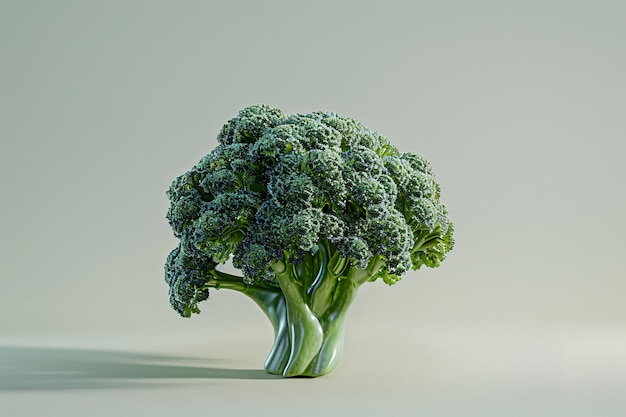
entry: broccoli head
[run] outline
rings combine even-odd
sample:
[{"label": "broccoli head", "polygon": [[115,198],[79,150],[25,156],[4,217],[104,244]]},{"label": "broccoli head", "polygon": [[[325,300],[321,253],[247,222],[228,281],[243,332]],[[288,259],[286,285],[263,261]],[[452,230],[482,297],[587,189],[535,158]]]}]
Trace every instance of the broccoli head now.
[{"label": "broccoli head", "polygon": [[[263,104],[244,108],[220,130],[217,139],[219,144],[192,169],[174,180],[167,193],[171,203],[166,217],[180,243],[169,255],[165,270],[172,306],[184,317],[199,312],[198,303],[208,298],[210,288],[227,288],[239,291],[251,297],[268,316],[275,329],[275,342],[265,365],[267,372],[288,376],[325,374],[335,367],[341,350],[346,310],[353,300],[360,285],[380,279],[394,285],[407,270],[439,266],[454,245],[453,228],[446,208],[440,201],[440,189],[428,161],[416,153],[402,153],[386,138],[353,119],[326,112],[286,115]],[[238,277],[215,268],[229,259],[242,274]]]}]

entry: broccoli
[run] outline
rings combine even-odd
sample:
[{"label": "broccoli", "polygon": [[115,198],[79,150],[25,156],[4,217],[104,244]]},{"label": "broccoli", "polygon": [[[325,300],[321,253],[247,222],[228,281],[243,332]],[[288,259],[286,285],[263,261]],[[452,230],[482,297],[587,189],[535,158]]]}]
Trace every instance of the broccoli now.
[{"label": "broccoli", "polygon": [[[200,312],[198,303],[209,298],[209,288],[235,290],[249,296],[267,315],[275,330],[275,342],[265,363],[266,372],[286,376],[318,376],[328,373],[337,365],[342,351],[346,313],[362,284],[380,279],[390,285],[396,283],[407,270],[423,267],[437,267],[454,245],[453,228],[446,208],[440,201],[440,189],[428,161],[415,153],[402,153],[386,138],[353,119],[326,112],[290,115],[264,105],[256,105],[244,109],[224,125],[217,137],[219,144],[192,169],[174,180],[167,193],[171,203],[166,217],[180,243],[169,255],[165,267],[171,304],[184,318]],[[230,274],[217,268],[229,259],[242,276]]]}]

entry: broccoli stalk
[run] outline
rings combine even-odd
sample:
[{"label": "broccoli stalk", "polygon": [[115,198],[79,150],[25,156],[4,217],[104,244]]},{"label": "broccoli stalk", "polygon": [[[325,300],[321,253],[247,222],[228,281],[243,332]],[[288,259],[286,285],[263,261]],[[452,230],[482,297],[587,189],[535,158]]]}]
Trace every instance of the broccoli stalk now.
[{"label": "broccoli stalk", "polygon": [[[418,154],[402,154],[383,137],[353,120],[331,113],[317,112],[306,115],[286,116],[278,110],[260,105],[246,108],[224,126],[218,137],[220,144],[191,170],[177,178],[167,192],[172,203],[167,216],[174,233],[181,241],[168,257],[166,272],[172,306],[185,318],[199,312],[198,303],[208,298],[210,288],[237,290],[254,300],[268,317],[275,331],[275,341],[265,363],[266,372],[286,376],[318,376],[330,372],[338,363],[342,353],[346,314],[362,284],[380,279],[391,285],[405,272],[422,266],[437,267],[453,245],[453,228],[445,207],[439,200],[439,188],[428,162]],[[233,265],[243,273],[238,277],[215,268],[232,257]]]},{"label": "broccoli stalk", "polygon": [[300,266],[288,263],[289,254],[285,254],[286,263],[282,261],[276,261],[271,266],[277,277],[279,288],[269,288],[245,283],[241,277],[214,270],[216,278],[205,282],[203,290],[210,288],[235,290],[250,297],[262,310],[270,320],[275,332],[275,342],[265,363],[266,372],[286,376],[318,376],[330,372],[338,363],[342,355],[346,314],[355,297],[360,286],[375,276],[382,264],[380,257],[373,257],[367,268],[363,269],[349,264],[348,259],[344,257],[326,241],[316,256],[309,256]]},{"label": "broccoli stalk", "polygon": [[[284,365],[277,369],[266,368],[269,372],[290,376],[302,375],[307,376],[317,376],[330,372],[337,364],[341,358],[344,336],[346,312],[356,296],[359,286],[376,274],[377,270],[363,269],[349,265],[346,258],[341,257],[336,249],[332,249],[327,241],[323,243],[316,260],[305,259],[303,268],[289,263],[289,255],[285,256],[286,261],[276,261],[272,265],[285,300],[286,327],[289,335],[289,355],[275,361],[272,356],[270,361]],[[285,337],[278,332],[277,337]]]}]

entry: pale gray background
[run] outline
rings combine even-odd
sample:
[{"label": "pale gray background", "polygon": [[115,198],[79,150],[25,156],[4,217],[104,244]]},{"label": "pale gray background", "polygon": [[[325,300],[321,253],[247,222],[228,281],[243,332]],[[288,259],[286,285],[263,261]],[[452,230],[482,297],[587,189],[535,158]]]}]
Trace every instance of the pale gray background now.
[{"label": "pale gray background", "polygon": [[[626,411],[621,395],[626,385],[625,228],[626,74],[626,3],[622,1],[555,2],[415,1],[0,1],[0,228],[0,414],[8,416],[69,416],[257,415],[544,416],[623,416]],[[171,181],[213,148],[218,129],[241,108],[263,102],[289,113],[325,109],[356,118],[387,136],[404,151],[419,152],[431,160],[456,227],[457,246],[440,269],[411,272],[394,288],[377,283],[364,287],[350,313],[344,360],[333,374],[320,379],[265,379],[260,367],[272,341],[271,327],[257,307],[237,293],[213,292],[201,315],[185,321],[170,309],[161,265],[176,242],[164,217],[169,204],[164,193]]]}]

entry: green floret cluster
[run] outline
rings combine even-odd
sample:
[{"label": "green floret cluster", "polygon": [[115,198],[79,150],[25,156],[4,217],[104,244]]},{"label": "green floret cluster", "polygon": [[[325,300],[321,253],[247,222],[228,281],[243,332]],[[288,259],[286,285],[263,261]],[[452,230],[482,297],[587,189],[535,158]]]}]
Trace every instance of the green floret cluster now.
[{"label": "green floret cluster", "polygon": [[[428,161],[415,153],[402,153],[385,138],[353,119],[326,112],[290,115],[264,105],[256,105],[242,110],[222,128],[218,135],[218,146],[189,171],[177,178],[167,193],[171,203],[167,218],[180,244],[169,256],[165,271],[172,305],[183,316],[198,312],[197,303],[208,298],[208,287],[236,289],[252,297],[272,319],[261,299],[270,294],[275,305],[285,304],[294,311],[296,301],[324,328],[324,319],[331,311],[345,280],[350,281],[350,296],[362,283],[381,279],[388,284],[395,284],[406,271],[424,266],[437,267],[453,247],[453,227],[445,207],[440,201],[440,189]],[[278,372],[290,377],[295,367],[314,375],[312,361],[307,367],[292,358]],[[218,271],[216,266],[232,258],[233,267],[241,270],[241,277]]]}]

